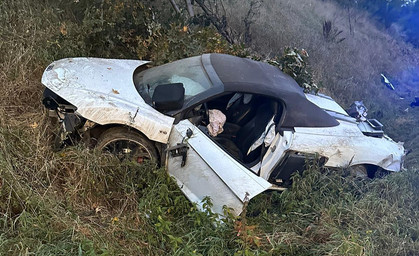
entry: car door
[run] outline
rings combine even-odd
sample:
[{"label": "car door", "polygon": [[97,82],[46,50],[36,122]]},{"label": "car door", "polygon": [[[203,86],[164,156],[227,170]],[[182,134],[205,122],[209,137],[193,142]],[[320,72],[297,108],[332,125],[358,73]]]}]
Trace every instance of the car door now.
[{"label": "car door", "polygon": [[170,175],[174,177],[178,185],[189,200],[197,204],[202,210],[203,198],[210,197],[213,204],[212,210],[217,213],[223,214],[223,206],[230,207],[233,214],[238,215],[241,213],[244,203],[264,191],[270,188],[271,184],[264,179],[256,175],[224,151],[210,138],[188,120],[184,120],[173,126],[169,139],[169,147],[167,151],[166,165]]}]

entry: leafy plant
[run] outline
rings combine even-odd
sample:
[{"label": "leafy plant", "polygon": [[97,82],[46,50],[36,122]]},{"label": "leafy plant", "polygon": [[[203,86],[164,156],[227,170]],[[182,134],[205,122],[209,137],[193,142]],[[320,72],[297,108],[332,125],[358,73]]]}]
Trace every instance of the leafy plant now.
[{"label": "leafy plant", "polygon": [[[283,72],[291,76],[298,84],[298,85],[304,89],[304,92],[313,92],[318,93],[319,89],[318,85],[314,82],[311,74],[307,66],[307,61],[309,56],[306,50],[303,49],[299,50],[296,48],[286,47],[281,57],[276,57],[268,59],[267,62],[272,65],[279,67]],[[260,60],[262,58],[257,56],[252,59]]]},{"label": "leafy plant", "polygon": [[329,20],[325,20],[322,27],[323,29],[323,36],[327,42],[330,42],[339,43],[345,40],[345,38],[339,38],[343,31],[336,28],[333,28],[332,23],[333,22]]}]

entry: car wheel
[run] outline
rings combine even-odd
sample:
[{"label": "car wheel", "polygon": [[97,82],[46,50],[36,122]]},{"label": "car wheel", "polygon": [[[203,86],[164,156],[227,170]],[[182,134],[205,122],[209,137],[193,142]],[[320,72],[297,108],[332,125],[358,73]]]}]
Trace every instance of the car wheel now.
[{"label": "car wheel", "polygon": [[134,131],[124,127],[115,127],[107,130],[102,133],[98,140],[96,147],[104,152],[112,154],[117,156],[121,161],[126,160],[135,162],[140,164],[146,161],[158,162],[158,155],[155,147],[151,141],[150,141],[144,136]]},{"label": "car wheel", "polygon": [[351,176],[355,178],[368,178],[368,172],[366,166],[362,165],[357,165],[349,167],[350,173]]},{"label": "car wheel", "polygon": [[374,178],[383,178],[389,174],[389,171],[384,170],[384,169],[379,167],[374,174]]}]

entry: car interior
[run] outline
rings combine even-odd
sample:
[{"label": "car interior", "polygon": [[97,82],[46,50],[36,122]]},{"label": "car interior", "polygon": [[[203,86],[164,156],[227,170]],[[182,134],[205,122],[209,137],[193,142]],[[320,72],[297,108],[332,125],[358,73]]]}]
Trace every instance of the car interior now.
[{"label": "car interior", "polygon": [[[222,148],[232,156],[250,168],[259,163],[266,150],[263,142],[253,150],[249,150],[254,143],[263,135],[269,123],[273,120],[273,124],[277,124],[282,114],[282,105],[276,101],[265,96],[251,94],[235,93],[229,93],[220,97],[208,101],[199,105],[193,109],[186,115],[193,124],[210,137]],[[211,136],[208,131],[209,119],[208,111],[214,109],[221,111],[226,116],[226,121],[223,127],[223,132],[215,136]],[[277,130],[275,126],[268,128]]]}]

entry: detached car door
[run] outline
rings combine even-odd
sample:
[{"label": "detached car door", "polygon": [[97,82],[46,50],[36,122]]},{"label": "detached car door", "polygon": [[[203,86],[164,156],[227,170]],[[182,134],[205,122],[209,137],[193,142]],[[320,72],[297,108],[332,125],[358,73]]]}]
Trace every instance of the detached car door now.
[{"label": "detached car door", "polygon": [[169,174],[174,177],[179,186],[185,195],[201,209],[204,197],[210,197],[213,204],[213,212],[223,214],[223,206],[230,207],[233,214],[238,215],[242,212],[243,204],[250,199],[271,187],[271,184],[264,179],[256,175],[233,158],[224,151],[213,141],[197,127],[192,124],[189,120],[183,120],[174,126],[170,135],[167,153],[166,164]]}]

